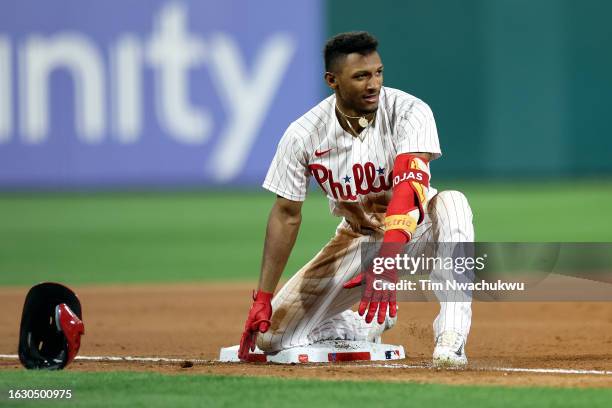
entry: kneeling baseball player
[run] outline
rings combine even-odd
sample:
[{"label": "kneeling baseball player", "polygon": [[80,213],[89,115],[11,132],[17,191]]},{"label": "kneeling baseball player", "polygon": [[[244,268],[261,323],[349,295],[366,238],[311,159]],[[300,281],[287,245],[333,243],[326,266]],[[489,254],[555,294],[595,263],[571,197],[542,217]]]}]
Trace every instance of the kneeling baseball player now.
[{"label": "kneeling baseball player", "polygon": [[[256,345],[263,351],[272,352],[327,340],[379,341],[381,334],[395,324],[397,312],[395,293],[383,292],[383,296],[362,295],[361,285],[363,281],[360,247],[362,243],[396,243],[472,242],[474,238],[471,209],[464,195],[457,191],[437,191],[429,183],[430,176],[429,163],[442,155],[432,112],[427,104],[408,93],[383,86],[383,65],[377,50],[378,41],[367,32],[350,32],[334,36],[325,45],[325,80],[333,93],[289,126],[281,140],[262,187],[277,195],[268,220],[260,279],[240,342],[239,357],[244,361]],[[331,214],[342,218],[333,238],[273,296],[275,290],[295,242],[301,222],[301,210],[311,175],[329,199]],[[449,302],[441,299],[440,311],[433,324],[435,347],[432,360],[435,366],[464,366],[467,362],[465,346],[471,323],[471,301]],[[360,301],[357,313],[350,309]]]}]

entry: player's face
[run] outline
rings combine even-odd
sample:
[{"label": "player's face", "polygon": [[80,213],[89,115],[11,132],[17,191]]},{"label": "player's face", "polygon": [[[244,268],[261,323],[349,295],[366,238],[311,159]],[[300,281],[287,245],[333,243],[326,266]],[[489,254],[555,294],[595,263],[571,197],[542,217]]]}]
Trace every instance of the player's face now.
[{"label": "player's face", "polygon": [[379,94],[383,83],[383,66],[379,55],[376,51],[366,55],[362,55],[358,53],[352,53],[347,55],[340,65],[339,72],[335,73],[335,87],[331,86],[336,92],[338,100],[344,108],[349,111],[347,114],[361,115],[371,113],[376,111],[378,107]]}]

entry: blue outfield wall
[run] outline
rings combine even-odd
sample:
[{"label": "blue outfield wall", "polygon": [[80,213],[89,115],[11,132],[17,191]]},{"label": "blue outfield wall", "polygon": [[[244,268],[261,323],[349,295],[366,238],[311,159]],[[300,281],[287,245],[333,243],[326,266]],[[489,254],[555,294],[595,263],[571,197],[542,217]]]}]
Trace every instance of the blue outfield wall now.
[{"label": "blue outfield wall", "polygon": [[323,41],[322,8],[319,0],[255,2],[246,0],[232,0],[220,2],[155,0],[146,2],[61,0],[50,2],[15,0],[0,3],[0,188],[114,186],[259,184],[274,153],[278,140],[290,122],[306,111],[321,98],[321,45]]},{"label": "blue outfield wall", "polygon": [[256,186],[261,183],[285,127],[328,93],[323,83],[322,46],[328,34],[364,28],[378,36],[385,69],[385,84],[408,91],[426,101],[434,109],[444,157],[431,165],[435,178],[503,178],[612,176],[612,133],[609,117],[612,88],[612,55],[610,49],[612,3],[604,0],[507,0],[381,1],[375,4],[367,0],[230,1],[152,0],[146,2],[63,0],[44,2],[29,0],[0,1],[0,189],[154,187],[197,187]]}]

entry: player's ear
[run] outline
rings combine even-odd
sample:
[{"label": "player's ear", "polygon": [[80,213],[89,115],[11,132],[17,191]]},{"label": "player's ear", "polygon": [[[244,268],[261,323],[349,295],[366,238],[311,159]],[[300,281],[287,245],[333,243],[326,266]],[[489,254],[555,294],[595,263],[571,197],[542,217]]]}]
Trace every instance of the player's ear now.
[{"label": "player's ear", "polygon": [[337,80],[335,74],[331,72],[326,72],[324,78],[328,86],[329,87],[333,90],[335,91],[337,88]]}]

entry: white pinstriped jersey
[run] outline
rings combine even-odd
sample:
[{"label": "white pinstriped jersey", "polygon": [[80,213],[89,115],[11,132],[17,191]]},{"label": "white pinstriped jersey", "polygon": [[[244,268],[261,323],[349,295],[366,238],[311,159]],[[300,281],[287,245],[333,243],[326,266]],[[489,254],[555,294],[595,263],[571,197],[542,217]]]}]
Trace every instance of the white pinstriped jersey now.
[{"label": "white pinstriped jersey", "polygon": [[[384,87],[380,91],[378,112],[372,124],[361,133],[360,137],[354,137],[340,126],[335,111],[335,95],[328,97],[289,126],[278,145],[276,153],[263,184],[264,188],[290,200],[303,201],[306,197],[310,176],[315,179],[328,198],[332,214],[344,217],[350,222],[369,227],[379,228],[391,194],[391,174],[395,157],[400,153],[421,152],[431,153],[434,159],[441,155],[437,131],[432,111],[427,104],[412,95],[396,89]],[[432,197],[437,191],[431,187],[427,197]]]}]

